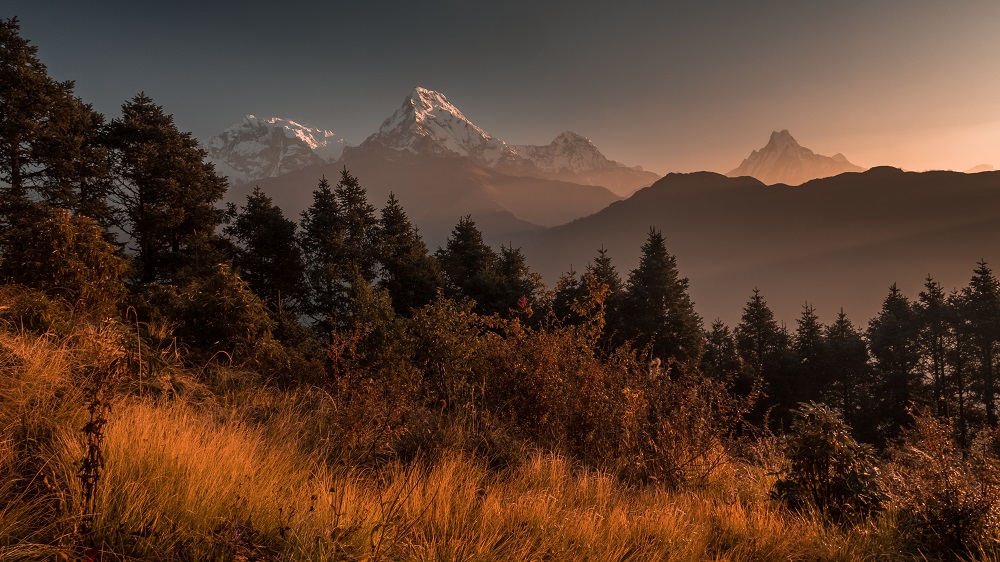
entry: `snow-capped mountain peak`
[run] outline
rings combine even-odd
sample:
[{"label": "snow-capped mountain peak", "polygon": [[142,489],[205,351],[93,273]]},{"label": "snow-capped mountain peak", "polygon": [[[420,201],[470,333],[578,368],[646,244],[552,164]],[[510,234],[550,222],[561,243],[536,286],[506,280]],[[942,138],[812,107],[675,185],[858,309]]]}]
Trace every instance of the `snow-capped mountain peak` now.
[{"label": "snow-capped mountain peak", "polygon": [[491,166],[517,157],[513,150],[502,141],[493,137],[470,120],[441,93],[417,86],[406,98],[401,107],[385,120],[379,130],[364,141],[361,146],[380,146],[396,150],[443,155],[455,155],[469,157]]},{"label": "snow-capped mountain peak", "polygon": [[571,131],[565,131],[553,139],[548,145],[515,145],[511,147],[519,154],[530,160],[543,171],[550,172],[570,171],[575,172],[585,172],[615,168],[625,168],[623,164],[607,159],[588,138]]},{"label": "snow-capped mountain peak", "polygon": [[813,179],[831,176],[846,172],[857,172],[865,170],[851,163],[840,152],[832,157],[820,155],[807,148],[800,145],[787,130],[772,132],[767,144],[759,150],[755,150],[736,168],[727,174],[732,177],[745,176],[752,176],[768,184],[784,183],[790,185],[798,185]]},{"label": "snow-capped mountain peak", "polygon": [[234,125],[208,140],[206,144],[209,160],[215,164],[217,171],[228,176],[233,183],[247,183],[269,177],[276,177],[307,166],[331,162],[339,158],[347,144],[345,140],[331,131],[302,124],[292,120],[278,117],[261,117],[247,114],[241,123]]}]

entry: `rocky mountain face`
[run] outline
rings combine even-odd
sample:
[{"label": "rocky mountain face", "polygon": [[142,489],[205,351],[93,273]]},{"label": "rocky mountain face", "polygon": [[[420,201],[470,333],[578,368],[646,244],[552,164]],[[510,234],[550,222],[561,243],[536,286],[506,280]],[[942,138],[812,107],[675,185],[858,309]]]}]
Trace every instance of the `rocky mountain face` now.
[{"label": "rocky mountain face", "polygon": [[731,177],[750,176],[770,185],[781,183],[789,185],[799,185],[809,180],[832,176],[847,172],[862,172],[864,168],[854,165],[839,153],[831,157],[816,154],[811,150],[800,145],[791,135],[788,130],[773,131],[766,146],[759,150],[755,150],[736,168],[727,174]]},{"label": "rocky mountain face", "polygon": [[233,185],[245,184],[267,178],[276,177],[311,166],[320,165],[337,160],[341,156],[347,141],[330,131],[311,127],[283,118],[247,115],[242,122],[227,129],[208,140],[206,146],[209,161],[215,165],[217,172],[227,176]]},{"label": "rocky mountain face", "polygon": [[619,195],[626,196],[638,189],[650,185],[658,179],[659,175],[643,170],[640,166],[631,167],[605,157],[589,139],[571,131],[565,131],[547,145],[517,145],[511,146],[516,152],[531,162],[537,170],[527,170],[527,173],[555,179],[593,185],[602,185]]},{"label": "rocky mountain face", "polygon": [[472,122],[456,107],[449,102],[443,94],[417,86],[404,101],[401,107],[385,120],[378,131],[369,137],[359,146],[359,150],[388,149],[426,155],[467,157],[476,162],[492,167],[522,158],[503,141],[495,138]]}]

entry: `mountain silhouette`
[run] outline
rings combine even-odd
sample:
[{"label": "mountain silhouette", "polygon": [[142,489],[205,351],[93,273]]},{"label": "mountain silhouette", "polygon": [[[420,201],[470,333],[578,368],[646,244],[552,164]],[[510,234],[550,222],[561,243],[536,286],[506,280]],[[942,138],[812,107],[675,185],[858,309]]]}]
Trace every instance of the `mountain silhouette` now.
[{"label": "mountain silhouette", "polygon": [[798,185],[810,180],[837,175],[846,172],[861,172],[862,168],[851,163],[840,153],[830,157],[816,154],[811,150],[800,145],[787,130],[772,132],[768,142],[762,149],[753,151],[739,166],[728,173],[730,177],[749,176],[754,177],[767,184],[785,183],[791,185]]},{"label": "mountain silhouette", "polygon": [[792,324],[807,301],[830,321],[841,306],[858,323],[875,315],[890,284],[895,283],[914,296],[929,273],[948,289],[966,284],[977,260],[1000,261],[1000,172],[965,174],[957,172],[906,172],[890,167],[877,167],[862,173],[849,173],[808,182],[800,186],[769,185],[750,177],[728,177],[714,173],[672,174],[595,214],[520,239],[530,264],[551,284],[570,267],[581,272],[603,244],[624,277],[637,264],[641,246],[650,226],[663,230],[670,251],[676,255],[681,274],[690,277],[691,294],[700,313],[708,320],[717,317],[734,324],[753,287],[759,287],[779,318]]}]

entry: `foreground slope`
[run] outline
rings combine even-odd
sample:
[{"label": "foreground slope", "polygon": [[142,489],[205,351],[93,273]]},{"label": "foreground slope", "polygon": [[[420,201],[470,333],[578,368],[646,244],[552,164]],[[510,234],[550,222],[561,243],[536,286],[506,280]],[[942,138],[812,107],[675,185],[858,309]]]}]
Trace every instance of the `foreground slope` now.
[{"label": "foreground slope", "polygon": [[978,259],[996,262],[1000,254],[1000,173],[908,172],[884,167],[812,181],[800,186],[766,185],[750,177],[731,178],[714,173],[670,174],[652,186],[595,214],[523,240],[527,258],[551,282],[571,266],[580,272],[604,244],[623,275],[638,264],[639,249],[650,226],[662,229],[683,275],[690,277],[692,296],[702,316],[735,323],[752,288],[759,287],[779,318],[792,323],[807,300],[816,306],[821,316],[830,320],[841,307],[858,322],[874,316],[890,284],[897,282],[907,294],[915,294],[929,273],[948,289],[966,284]]}]

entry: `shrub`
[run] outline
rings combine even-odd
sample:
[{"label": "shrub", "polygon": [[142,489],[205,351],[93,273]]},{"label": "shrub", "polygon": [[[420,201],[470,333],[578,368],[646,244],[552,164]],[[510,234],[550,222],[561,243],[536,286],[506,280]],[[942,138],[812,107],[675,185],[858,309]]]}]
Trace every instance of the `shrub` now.
[{"label": "shrub", "polygon": [[923,413],[915,416],[913,426],[902,433],[899,441],[889,451],[890,463],[885,477],[890,504],[896,513],[896,526],[904,545],[922,552],[934,551],[951,556],[972,554],[984,547],[984,538],[1000,529],[1000,488],[996,479],[996,459],[992,453],[992,434],[983,433],[977,438],[970,455],[966,455],[955,445],[953,426],[949,423]]},{"label": "shrub", "polygon": [[855,516],[866,516],[881,506],[883,498],[878,479],[878,469],[870,446],[858,443],[850,436],[850,429],[839,414],[824,404],[809,402],[792,411],[795,416],[787,444],[787,453],[791,466],[774,485],[772,496],[794,509],[814,508],[834,521],[843,522]]},{"label": "shrub", "polygon": [[116,315],[117,309],[126,294],[122,278],[127,268],[127,263],[104,238],[104,232],[88,218],[59,209],[39,211],[37,220],[17,222],[6,234],[3,241],[4,251],[0,264],[0,278],[5,282],[23,285],[40,291],[50,298],[64,301],[78,311],[99,319]]},{"label": "shrub", "polygon": [[226,265],[220,263],[206,276],[193,280],[181,287],[167,285],[151,284],[144,287],[138,307],[140,316],[151,321],[174,325],[173,332],[182,343],[193,348],[211,353],[225,352],[230,354],[237,353],[262,352],[265,348],[273,346],[272,332],[274,325],[262,301],[253,293],[242,279]]}]

